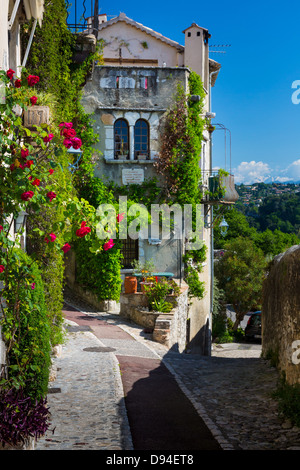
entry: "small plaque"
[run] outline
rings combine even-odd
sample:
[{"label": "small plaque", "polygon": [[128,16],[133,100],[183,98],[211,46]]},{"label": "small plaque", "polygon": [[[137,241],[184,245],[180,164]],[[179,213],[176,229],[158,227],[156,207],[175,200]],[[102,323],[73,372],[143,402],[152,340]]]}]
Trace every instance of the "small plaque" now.
[{"label": "small plaque", "polygon": [[49,107],[45,106],[31,106],[33,107],[28,107],[28,109],[24,111],[24,126],[29,128],[35,125],[39,126],[42,124],[49,124],[49,113]]},{"label": "small plaque", "polygon": [[122,181],[124,185],[135,184],[140,184],[144,182],[144,170],[142,169],[123,169],[122,172]]}]

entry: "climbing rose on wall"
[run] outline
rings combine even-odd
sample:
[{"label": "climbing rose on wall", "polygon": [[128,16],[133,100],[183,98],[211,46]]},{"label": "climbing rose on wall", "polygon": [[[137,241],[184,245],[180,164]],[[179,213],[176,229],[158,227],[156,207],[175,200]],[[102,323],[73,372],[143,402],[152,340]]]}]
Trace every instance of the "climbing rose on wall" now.
[{"label": "climbing rose on wall", "polygon": [[51,191],[47,193],[47,197],[49,198],[50,202],[55,198],[56,198],[56,193],[55,193],[52,191]]},{"label": "climbing rose on wall", "polygon": [[11,80],[12,79],[15,72],[14,70],[10,69],[6,71],[8,72],[6,73],[8,78]]},{"label": "climbing rose on wall", "polygon": [[106,251],[110,249],[114,246],[113,239],[111,239],[103,245],[103,249]]},{"label": "climbing rose on wall", "polygon": [[32,75],[28,75],[27,80],[29,86],[33,86],[37,83],[39,82],[39,77],[37,76]]},{"label": "climbing rose on wall", "polygon": [[82,238],[86,235],[91,232],[91,231],[90,227],[86,227],[86,222],[84,220],[81,224],[81,225],[80,229],[77,229],[76,232],[76,236]]},{"label": "climbing rose on wall", "polygon": [[23,201],[27,201],[31,199],[34,195],[34,192],[32,191],[27,191],[23,193],[22,192],[21,198]]},{"label": "climbing rose on wall", "polygon": [[68,243],[64,243],[66,244],[62,247],[63,252],[66,253],[71,249],[71,247]]}]

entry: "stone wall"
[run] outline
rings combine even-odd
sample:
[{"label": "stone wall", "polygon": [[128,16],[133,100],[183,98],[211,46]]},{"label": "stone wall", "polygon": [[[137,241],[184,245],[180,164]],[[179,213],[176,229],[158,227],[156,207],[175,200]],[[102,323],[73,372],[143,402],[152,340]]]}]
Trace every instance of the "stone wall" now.
[{"label": "stone wall", "polygon": [[274,258],[264,285],[262,312],[262,352],[264,357],[273,356],[278,362],[278,369],[285,375],[286,381],[290,384],[300,383],[300,245],[296,245]]},{"label": "stone wall", "polygon": [[177,305],[173,296],[167,296],[167,301],[174,303],[174,307],[169,313],[155,312],[148,311],[148,302],[146,296],[140,292],[133,294],[128,294],[122,293],[120,300],[120,315],[128,320],[153,331],[153,340],[166,345],[168,348],[172,348],[182,352],[186,349],[186,336],[188,312],[188,288],[185,286],[181,288],[181,293],[177,299]]}]

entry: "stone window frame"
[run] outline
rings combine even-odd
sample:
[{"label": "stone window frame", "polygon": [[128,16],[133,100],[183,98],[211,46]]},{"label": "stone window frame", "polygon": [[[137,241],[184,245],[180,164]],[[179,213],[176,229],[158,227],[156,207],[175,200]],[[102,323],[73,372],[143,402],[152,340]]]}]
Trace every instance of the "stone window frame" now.
[{"label": "stone window frame", "polygon": [[[126,155],[126,160],[130,159],[130,138],[129,125],[128,121],[124,118],[120,118],[115,120],[113,127],[114,131],[114,159],[118,160],[120,155]],[[125,147],[122,151],[121,149],[122,143],[117,142],[116,137],[116,127],[118,123],[122,123],[126,125],[125,126],[119,130],[124,131],[124,136],[126,133],[127,142],[125,142]],[[122,140],[123,133],[121,132],[121,138]]]},{"label": "stone window frame", "polygon": [[[150,126],[149,122],[145,119],[144,118],[140,118],[136,120],[134,127],[134,143],[133,141],[134,149],[134,159],[137,160],[139,155],[146,155],[146,159],[149,160],[150,158]],[[136,135],[137,133],[137,124],[140,123],[145,123],[146,125],[147,148],[145,151],[141,148],[137,149],[137,147],[136,147],[138,143],[142,146],[142,142],[138,142],[138,137],[142,137],[142,135]]]}]

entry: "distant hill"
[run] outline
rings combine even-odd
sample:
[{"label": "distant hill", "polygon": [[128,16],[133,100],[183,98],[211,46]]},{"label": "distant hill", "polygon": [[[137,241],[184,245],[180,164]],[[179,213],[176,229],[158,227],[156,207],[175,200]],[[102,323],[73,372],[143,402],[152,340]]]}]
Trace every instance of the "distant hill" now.
[{"label": "distant hill", "polygon": [[285,233],[293,233],[300,236],[300,183],[272,183],[257,183],[250,185],[236,185],[236,189],[239,195],[239,199],[235,205],[236,208],[246,216],[250,226],[255,227],[257,230],[262,231],[269,229],[273,231],[278,229]]}]

